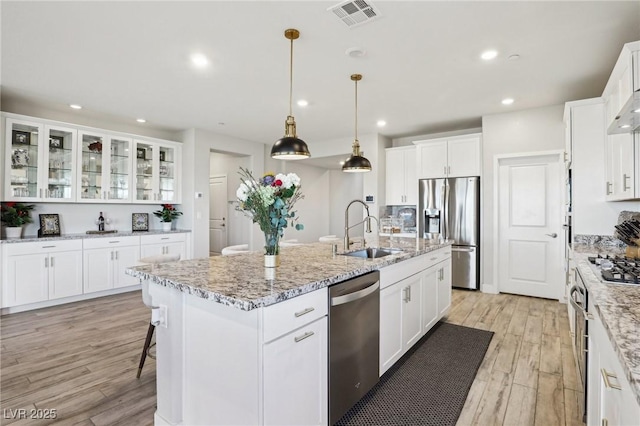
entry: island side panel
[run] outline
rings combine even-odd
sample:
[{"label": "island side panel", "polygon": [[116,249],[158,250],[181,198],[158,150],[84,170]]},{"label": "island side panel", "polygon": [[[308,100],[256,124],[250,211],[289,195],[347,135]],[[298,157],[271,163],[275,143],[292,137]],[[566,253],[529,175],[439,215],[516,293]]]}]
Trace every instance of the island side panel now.
[{"label": "island side panel", "polygon": [[258,327],[258,309],[245,311],[196,297],[186,295],[184,314],[184,401],[183,424],[192,425],[256,425],[261,423],[259,401],[261,396],[260,357]]}]

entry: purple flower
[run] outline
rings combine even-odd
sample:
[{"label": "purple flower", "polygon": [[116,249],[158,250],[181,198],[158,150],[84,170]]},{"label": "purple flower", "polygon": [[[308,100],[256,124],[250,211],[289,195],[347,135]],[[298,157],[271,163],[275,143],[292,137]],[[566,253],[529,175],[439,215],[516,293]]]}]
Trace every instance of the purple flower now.
[{"label": "purple flower", "polygon": [[265,186],[271,186],[273,183],[275,179],[275,176],[272,174],[267,174],[263,176],[260,183]]}]

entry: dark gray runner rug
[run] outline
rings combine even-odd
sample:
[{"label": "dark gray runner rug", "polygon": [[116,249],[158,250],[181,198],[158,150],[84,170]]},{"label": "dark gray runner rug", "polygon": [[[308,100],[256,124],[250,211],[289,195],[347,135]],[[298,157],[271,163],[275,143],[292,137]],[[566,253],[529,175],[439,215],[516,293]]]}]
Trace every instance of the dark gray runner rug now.
[{"label": "dark gray runner rug", "polygon": [[468,393],[494,333],[493,332],[444,323],[439,323],[406,354],[380,378],[379,383],[369,392],[335,424],[340,426],[347,425],[369,426],[374,425],[432,425],[436,426],[455,425],[464,405]]}]

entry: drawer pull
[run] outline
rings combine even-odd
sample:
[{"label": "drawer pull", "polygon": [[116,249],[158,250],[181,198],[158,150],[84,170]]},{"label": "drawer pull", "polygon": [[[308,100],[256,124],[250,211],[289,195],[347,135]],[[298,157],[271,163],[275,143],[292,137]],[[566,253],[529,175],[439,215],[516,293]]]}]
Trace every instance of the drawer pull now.
[{"label": "drawer pull", "polygon": [[307,338],[308,338],[315,334],[314,333],[313,331],[309,331],[300,336],[295,337],[294,339],[296,343],[297,343]]},{"label": "drawer pull", "polygon": [[113,241],[109,241],[110,244],[117,243],[121,242],[119,240],[115,240]]},{"label": "drawer pull", "polygon": [[57,246],[53,245],[50,245],[46,246],[42,246],[42,248],[54,248]]},{"label": "drawer pull", "polygon": [[621,390],[623,390],[622,389],[619,385],[613,384],[609,381],[609,378],[616,378],[617,380],[617,375],[613,373],[607,372],[605,368],[601,368],[601,374],[606,388]]},{"label": "drawer pull", "polygon": [[437,260],[439,258],[437,256],[435,257],[430,258],[431,261]]},{"label": "drawer pull", "polygon": [[167,237],[162,237],[161,240],[168,240],[171,238]]},{"label": "drawer pull", "polygon": [[312,306],[301,311],[294,313],[295,317],[299,317],[311,312],[315,310],[314,306],[313,308]]}]

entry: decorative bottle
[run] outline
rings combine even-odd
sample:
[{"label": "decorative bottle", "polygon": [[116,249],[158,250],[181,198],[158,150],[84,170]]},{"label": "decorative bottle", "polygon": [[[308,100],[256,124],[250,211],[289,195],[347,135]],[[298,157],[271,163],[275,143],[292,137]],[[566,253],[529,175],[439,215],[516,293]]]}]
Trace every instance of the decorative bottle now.
[{"label": "decorative bottle", "polygon": [[98,229],[99,231],[103,231],[105,230],[104,228],[105,220],[101,211],[98,220]]}]

